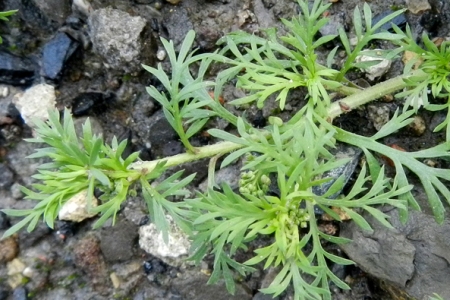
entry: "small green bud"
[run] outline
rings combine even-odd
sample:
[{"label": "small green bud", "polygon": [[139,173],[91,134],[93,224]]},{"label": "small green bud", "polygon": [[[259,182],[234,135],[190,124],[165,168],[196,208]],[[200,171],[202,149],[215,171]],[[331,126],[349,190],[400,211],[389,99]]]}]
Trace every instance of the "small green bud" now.
[{"label": "small green bud", "polygon": [[270,116],[268,120],[269,122],[269,124],[274,125],[280,127],[283,125],[283,120],[281,118],[273,116]]},{"label": "small green bud", "polygon": [[268,186],[272,183],[271,182],[270,178],[266,175],[262,175],[260,179],[261,183]]},{"label": "small green bud", "polygon": [[255,185],[251,183],[250,183],[246,186],[247,188],[250,192],[254,192],[258,190],[257,189]]},{"label": "small green bud", "polygon": [[240,193],[243,194],[248,194],[251,192],[247,189],[249,188],[244,187],[240,187],[239,190]]},{"label": "small green bud", "polygon": [[129,195],[132,197],[136,197],[137,195],[137,191],[134,189],[130,189],[129,191]]}]

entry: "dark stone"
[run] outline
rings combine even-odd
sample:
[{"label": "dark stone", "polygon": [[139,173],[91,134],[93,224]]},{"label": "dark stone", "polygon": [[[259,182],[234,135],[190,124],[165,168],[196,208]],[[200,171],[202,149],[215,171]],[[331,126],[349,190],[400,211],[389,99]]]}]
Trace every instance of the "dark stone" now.
[{"label": "dark stone", "polygon": [[163,145],[163,155],[164,157],[171,156],[184,152],[184,148],[182,143],[178,141],[169,141]]},{"label": "dark stone", "polygon": [[27,300],[28,298],[28,293],[25,287],[21,286],[14,289],[13,294],[13,300]]},{"label": "dark stone", "polygon": [[0,230],[5,230],[9,228],[10,226],[10,224],[8,216],[4,213],[0,211]]},{"label": "dark stone", "polygon": [[51,40],[43,47],[42,66],[41,72],[44,77],[54,80],[58,78],[62,71],[65,63],[70,57],[74,53],[78,46],[78,42],[74,41],[64,33],[60,32]]},{"label": "dark stone", "polygon": [[10,295],[8,288],[2,284],[0,286],[0,300],[4,300],[8,299],[9,293]]},{"label": "dark stone", "polygon": [[166,145],[177,140],[177,136],[175,132],[172,128],[170,124],[165,117],[162,111],[160,111],[152,115],[151,119],[149,120],[150,124],[146,125],[149,131],[148,141],[149,140],[151,144],[151,150],[152,154],[156,157],[163,157],[166,153]]},{"label": "dark stone", "polygon": [[426,11],[422,16],[419,21],[420,25],[424,27],[427,31],[431,33],[432,36],[435,36],[440,27],[442,23],[442,19],[441,15],[430,11]]},{"label": "dark stone", "polygon": [[166,272],[168,268],[168,265],[162,261],[158,259],[155,258],[144,262],[143,267],[143,269],[145,274],[148,275],[152,273],[161,274]]},{"label": "dark stone", "polygon": [[0,163],[0,175],[1,173],[0,180],[0,189],[9,189],[12,184],[14,181],[14,174],[4,163]]},{"label": "dark stone", "polygon": [[113,227],[106,228],[102,229],[100,244],[101,250],[106,260],[106,261],[113,262],[125,261],[131,259],[133,256],[133,250],[135,247],[138,236],[138,227],[132,223],[122,220]]},{"label": "dark stone", "polygon": [[112,103],[113,98],[112,95],[106,95],[102,93],[92,92],[88,92],[86,93],[82,93],[72,100],[72,111],[73,115],[77,117],[81,116],[90,115],[93,113],[101,113],[105,111],[110,103]]},{"label": "dark stone", "polygon": [[76,232],[77,228],[77,224],[73,222],[67,221],[58,221],[60,220],[56,221],[56,232],[55,232],[58,238],[64,241],[65,240],[69,237],[73,237]]},{"label": "dark stone", "polygon": [[[405,26],[407,22],[407,20],[404,13],[402,13],[390,21],[382,25],[376,32],[388,31],[392,31],[393,29],[392,24],[394,24],[400,28]],[[395,11],[391,10],[388,10],[377,15],[372,19],[372,27],[376,24],[382,19]]]},{"label": "dark stone", "polygon": [[16,86],[27,86],[31,85],[35,77],[35,72],[36,68],[35,64],[31,59],[20,57],[0,49],[0,83],[4,83]]}]

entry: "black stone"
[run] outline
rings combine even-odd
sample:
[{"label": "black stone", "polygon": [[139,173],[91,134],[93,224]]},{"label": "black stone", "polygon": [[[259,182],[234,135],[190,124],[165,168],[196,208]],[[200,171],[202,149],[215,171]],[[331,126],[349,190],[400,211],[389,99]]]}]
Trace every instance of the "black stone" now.
[{"label": "black stone", "polygon": [[[4,213],[0,211],[0,230],[5,230],[9,228],[10,227],[10,223],[7,215]],[[1,287],[0,289],[1,291]],[[1,296],[0,298],[1,300]]]},{"label": "black stone", "polygon": [[[405,26],[407,22],[407,20],[404,13],[402,13],[396,17],[388,22],[382,25],[376,32],[376,33],[384,31],[392,31],[393,29],[392,24],[394,24],[399,27],[401,28]],[[391,10],[388,10],[377,15],[372,19],[372,27],[376,24],[382,19],[395,11]]]},{"label": "black stone", "polygon": [[41,72],[44,77],[54,80],[58,78],[62,71],[64,67],[65,63],[75,51],[79,44],[64,33],[60,32],[51,40],[43,47],[42,64],[42,68]]},{"label": "black stone", "polygon": [[103,93],[93,92],[89,92],[85,93],[82,93],[72,100],[72,112],[75,117],[82,116],[90,115],[93,113],[102,113],[108,108],[108,104],[112,101],[113,97],[110,95],[104,95]]},{"label": "black stone", "polygon": [[432,36],[436,36],[436,34],[442,24],[442,18],[440,14],[432,13],[434,12],[426,11],[421,17],[419,22],[421,26],[425,28]]},{"label": "black stone", "polygon": [[31,85],[35,77],[36,64],[30,59],[24,57],[20,57],[0,49],[0,83],[10,84],[16,86],[27,86]]},{"label": "black stone", "polygon": [[155,259],[148,260],[143,263],[143,269],[145,274],[148,275],[152,273],[159,274],[165,273],[167,271],[168,267],[168,265],[162,261],[158,259],[154,258]]}]

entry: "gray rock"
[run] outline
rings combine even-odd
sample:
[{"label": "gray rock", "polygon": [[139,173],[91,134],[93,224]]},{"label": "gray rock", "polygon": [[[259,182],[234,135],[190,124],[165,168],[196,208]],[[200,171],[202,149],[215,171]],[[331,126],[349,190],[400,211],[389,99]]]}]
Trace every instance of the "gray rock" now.
[{"label": "gray rock", "polygon": [[133,73],[142,70],[141,64],[152,65],[156,51],[156,44],[153,39],[148,26],[146,20],[140,17],[133,17],[127,13],[119,10],[108,8],[97,10],[91,13],[88,20],[90,37],[91,37],[94,49],[105,61],[112,69],[120,70],[129,73]]},{"label": "gray rock", "polygon": [[374,276],[401,286],[405,286],[406,282],[411,279],[414,271],[414,262],[415,248],[406,238],[402,233],[396,230],[384,230],[384,227],[375,220],[370,220],[374,230],[373,233],[361,230],[355,223],[348,223],[343,225],[341,229],[341,236],[351,239],[354,242],[340,246],[349,256],[353,260],[365,271]]},{"label": "gray rock", "polygon": [[40,11],[43,14],[50,20],[55,22],[59,25],[62,25],[71,12],[71,0],[31,0],[34,4]]},{"label": "gray rock", "polygon": [[193,25],[188,15],[187,8],[183,5],[172,10],[167,19],[164,23],[168,31],[170,40],[172,40],[175,48],[178,51],[185,37],[189,30],[193,29]]},{"label": "gray rock", "polygon": [[331,35],[338,35],[339,33],[339,28],[344,28],[343,24],[345,23],[345,15],[340,13],[336,14],[334,14],[328,17],[329,19],[328,23],[325,26],[321,27],[319,31],[322,36]]},{"label": "gray rock", "polygon": [[100,237],[100,244],[101,250],[104,256],[106,261],[113,262],[122,261],[126,261],[132,258],[134,254],[133,250],[136,244],[136,239],[138,236],[138,226],[124,220],[120,220],[122,221],[117,222],[114,227],[103,228]]},{"label": "gray rock", "polygon": [[4,189],[7,188],[9,189],[12,184],[14,180],[14,175],[12,171],[8,168],[8,166],[3,163],[0,163],[0,175],[1,173],[0,180],[0,189]]},{"label": "gray rock", "polygon": [[372,224],[375,231],[371,233],[364,232],[353,223],[344,224],[341,229],[341,236],[353,239],[351,244],[340,246],[365,272],[401,289],[414,299],[426,299],[435,292],[445,299],[450,299],[450,290],[448,286],[450,255],[450,220],[446,219],[442,225],[437,224],[434,220],[433,216],[422,212],[410,212],[409,220],[405,225],[400,222],[397,210],[392,210],[386,213],[391,217],[390,221],[396,229],[391,231],[370,218]]},{"label": "gray rock", "polygon": [[16,146],[14,151],[9,151],[6,156],[6,158],[8,165],[14,172],[20,181],[26,186],[30,186],[35,180],[31,176],[36,173],[37,167],[45,161],[43,158],[37,159],[31,159],[25,158],[32,154],[37,147],[37,144],[29,143],[24,141],[20,141]]}]

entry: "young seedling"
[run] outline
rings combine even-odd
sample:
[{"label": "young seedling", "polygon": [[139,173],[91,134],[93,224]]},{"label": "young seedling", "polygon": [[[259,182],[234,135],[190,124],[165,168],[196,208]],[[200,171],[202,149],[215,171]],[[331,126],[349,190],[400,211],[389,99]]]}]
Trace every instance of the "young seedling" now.
[{"label": "young seedling", "polygon": [[[447,127],[447,142],[416,152],[404,152],[384,145],[379,140],[407,126],[419,108],[435,111],[449,108],[449,92],[450,50],[448,41],[437,47],[424,35],[423,42],[424,48],[415,42],[410,31],[380,32],[380,28],[403,11],[394,12],[372,25],[372,13],[368,4],[355,8],[353,22],[357,45],[352,47],[346,32],[340,28],[338,36],[330,35],[317,38],[318,30],[329,21],[323,15],[330,5],[318,0],[309,9],[308,2],[299,0],[300,16],[282,21],[289,33],[279,38],[275,30],[268,30],[264,37],[236,31],[220,40],[221,50],[215,53],[197,54],[190,52],[195,36],[193,31],[189,32],[177,55],[171,42],[163,40],[172,68],[172,74],[166,73],[161,66],[145,68],[164,84],[165,92],[150,86],[147,92],[161,104],[165,115],[186,148],[186,153],[151,161],[139,161],[137,152],[122,158],[125,143],[115,140],[107,146],[101,138],[92,134],[89,122],[84,125],[82,137],[76,136],[70,113],[66,110],[61,125],[58,112],[51,112],[48,122],[36,122],[37,137],[28,141],[48,144],[45,148],[38,149],[31,157],[48,157],[52,162],[41,165],[35,178],[40,182],[23,190],[29,200],[39,201],[33,209],[25,210],[3,209],[8,215],[25,217],[6,232],[6,237],[26,226],[31,232],[42,217],[51,228],[62,206],[76,193],[87,189],[89,200],[93,197],[94,188],[101,190],[100,205],[91,210],[101,214],[94,227],[100,226],[109,218],[115,216],[130,193],[139,189],[148,206],[151,219],[167,238],[169,227],[164,215],[169,214],[192,239],[192,259],[198,262],[208,253],[214,253],[214,268],[209,284],[224,277],[228,291],[233,293],[235,289],[233,270],[243,275],[254,270],[253,266],[262,262],[264,268],[278,267],[279,273],[263,292],[277,296],[292,285],[295,299],[331,299],[330,282],[343,289],[350,288],[329,269],[328,262],[347,265],[353,262],[328,252],[322,245],[323,241],[339,244],[351,241],[327,234],[319,229],[315,208],[319,208],[337,221],[342,220],[332,207],[338,208],[364,229],[373,230],[363,214],[369,214],[386,226],[391,227],[387,215],[378,209],[381,204],[397,207],[406,222],[408,208],[421,209],[412,193],[406,170],[416,175],[424,188],[437,221],[442,223],[445,210],[441,198],[450,199],[447,183],[450,179],[450,171],[423,164],[425,158],[450,157],[449,126],[448,117],[436,130]],[[374,63],[358,63],[356,57],[374,40],[389,41],[399,46],[384,55],[391,58],[406,50],[417,53],[421,63],[410,62],[402,75],[365,89],[353,86],[346,76],[351,69],[368,67]],[[289,103],[290,91],[303,88],[307,93],[307,102],[285,122],[275,116],[269,119],[269,125],[262,129],[255,128],[241,116],[233,115],[218,101],[224,86],[234,79],[238,87],[248,93],[245,97],[234,99],[230,104],[239,106],[253,104],[263,108],[268,97],[274,94],[281,110]],[[401,99],[406,98],[402,114],[398,110],[388,123],[372,137],[361,136],[332,125],[333,118],[393,92]],[[171,167],[210,157],[209,190],[178,202],[170,202],[171,196],[187,196],[185,188],[196,174],[184,177],[181,170],[158,184],[153,181]],[[361,148],[366,160],[350,190],[335,200],[334,194],[342,190],[346,181],[344,177],[332,178],[323,175],[349,161],[334,157],[331,152],[338,142]],[[219,142],[205,147],[193,147],[189,140],[213,117],[226,119],[237,131],[237,135],[216,128],[208,131]],[[223,156],[222,169],[241,158],[243,165],[238,191],[226,184],[217,187],[214,181],[215,164],[218,156]],[[332,50],[323,64],[318,59],[318,52],[323,44],[339,38],[348,58],[339,71],[331,68],[338,47]],[[238,250],[246,250],[251,241],[262,236],[272,237],[266,245],[255,250],[253,258],[243,262],[234,259]],[[396,174],[394,178],[387,177],[375,154],[381,154],[392,161]],[[210,64],[220,63],[222,69],[213,82],[204,79]],[[312,188],[334,181],[323,195],[315,195]],[[436,105],[427,100],[429,90],[435,98],[447,99],[446,104]],[[331,93],[339,93],[347,97],[333,102]],[[276,183],[278,193],[268,193],[269,185]],[[210,96],[208,89],[214,89],[214,98]]]}]

